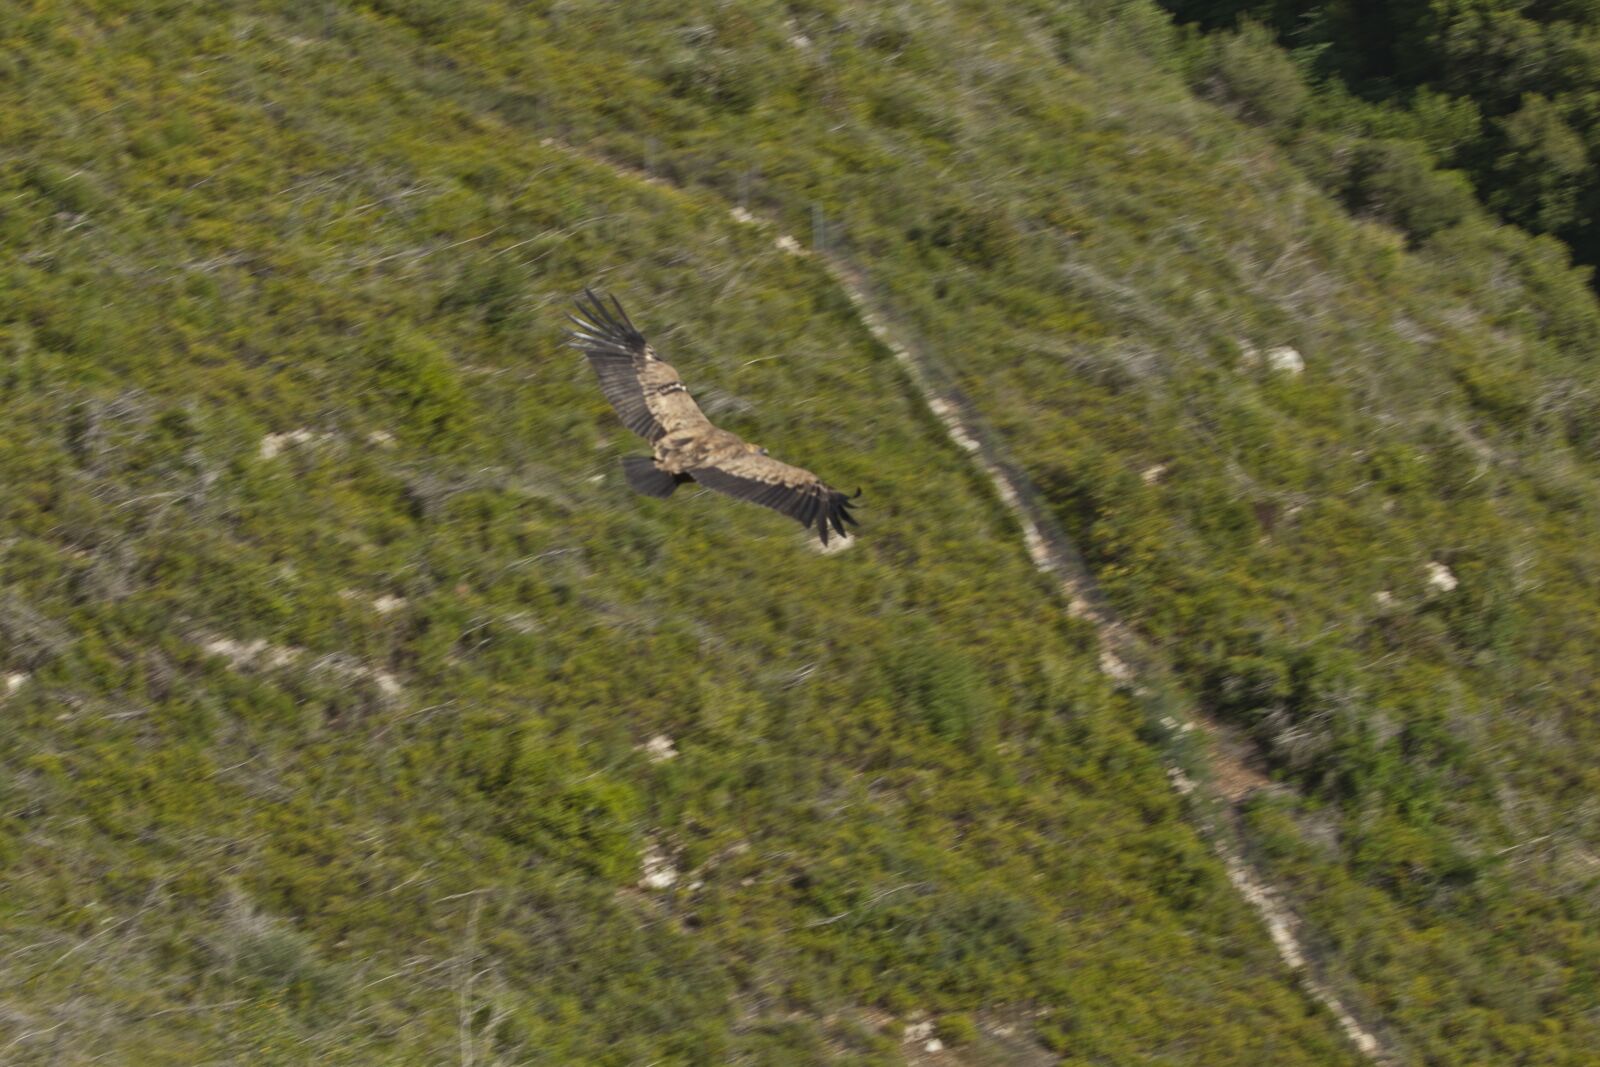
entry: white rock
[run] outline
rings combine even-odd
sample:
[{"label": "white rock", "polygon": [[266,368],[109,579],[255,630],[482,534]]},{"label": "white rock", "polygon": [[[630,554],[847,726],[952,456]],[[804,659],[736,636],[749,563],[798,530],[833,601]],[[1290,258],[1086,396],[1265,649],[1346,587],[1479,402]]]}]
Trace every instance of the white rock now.
[{"label": "white rock", "polygon": [[673,739],[665,735],[657,735],[648,740],[643,747],[649,760],[654,763],[664,762],[677,758],[679,754],[675,747]]},{"label": "white rock", "polygon": [[645,851],[642,863],[642,876],[638,885],[644,888],[660,890],[670,888],[678,880],[678,872],[669,859],[653,845]]},{"label": "white rock", "polygon": [[4,679],[4,689],[5,695],[10,695],[16,692],[29,681],[31,676],[25,672],[14,672],[6,675]]},{"label": "white rock", "polygon": [[392,433],[382,430],[376,430],[366,434],[366,441],[375,446],[385,448],[392,448],[396,442],[396,438]]},{"label": "white rock", "polygon": [[289,447],[312,444],[329,435],[320,434],[305,428],[301,428],[283,433],[273,433],[265,435],[261,440],[258,451],[261,459],[268,460],[274,458]]},{"label": "white rock", "polygon": [[241,642],[228,638],[218,638],[207,642],[202,647],[207,653],[228,658],[235,668],[250,663],[265,645],[264,641]]},{"label": "white rock", "polygon": [[1459,585],[1459,581],[1453,573],[1443,564],[1436,561],[1431,561],[1426,564],[1427,579],[1430,585],[1443,592],[1453,591]]},{"label": "white rock", "polygon": [[297,648],[273,645],[263,639],[244,641],[224,637],[211,639],[201,646],[207,653],[227,658],[234,669],[243,669],[254,666],[264,666],[268,668],[277,668],[285,666],[297,659],[301,651]]},{"label": "white rock", "polygon": [[931,1053],[936,1053],[942,1051],[944,1047],[941,1040],[935,1038],[927,1041],[924,1046],[925,1051]]},{"label": "white rock", "polygon": [[1168,464],[1156,464],[1144,469],[1141,473],[1141,479],[1146,484],[1153,484],[1157,483],[1163,479],[1168,470]]},{"label": "white rock", "polygon": [[374,610],[381,615],[389,614],[406,606],[407,602],[405,598],[386,594],[373,599],[372,606]]},{"label": "white rock", "polygon": [[1290,346],[1279,346],[1268,350],[1266,354],[1266,365],[1272,370],[1292,374],[1299,374],[1304,370],[1305,364],[1304,359],[1298,351]]},{"label": "white rock", "polygon": [[904,1032],[904,1041],[909,1042],[915,1042],[925,1040],[932,1035],[935,1026],[930,1020],[907,1025]]},{"label": "white rock", "polygon": [[755,217],[746,209],[742,207],[736,206],[731,209],[730,214],[735,221],[745,224],[752,224],[756,222]]},{"label": "white rock", "polygon": [[803,254],[802,248],[798,241],[790,235],[785,234],[780,236],[775,240],[775,245],[778,250],[789,254],[798,255]]},{"label": "white rock", "polygon": [[808,49],[812,46],[811,40],[805,35],[801,33],[796,33],[791,35],[788,39],[791,46],[797,49],[803,50]]},{"label": "white rock", "polygon": [[1291,374],[1298,374],[1304,370],[1305,363],[1301,354],[1291,346],[1278,346],[1268,349],[1265,355],[1250,342],[1241,340],[1237,343],[1240,351],[1240,364],[1245,367],[1252,368],[1264,365],[1271,370]]},{"label": "white rock", "polygon": [[1373,594],[1372,599],[1375,605],[1381,608],[1393,608],[1398,602],[1390,590],[1379,590]]},{"label": "white rock", "polygon": [[833,534],[827,544],[822,544],[819,538],[808,535],[807,542],[813,550],[823,555],[831,555],[846,551],[855,543],[853,538],[847,534],[843,535]]}]

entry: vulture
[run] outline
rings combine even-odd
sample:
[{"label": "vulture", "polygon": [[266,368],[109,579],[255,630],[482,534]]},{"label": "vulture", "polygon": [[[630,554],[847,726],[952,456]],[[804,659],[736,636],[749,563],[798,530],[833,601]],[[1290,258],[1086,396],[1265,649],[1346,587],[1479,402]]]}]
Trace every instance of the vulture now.
[{"label": "vulture", "polygon": [[825,546],[832,532],[846,536],[845,523],[858,524],[849,511],[854,498],[830,487],[809,471],[769,457],[766,450],[712,424],[696,403],[673,366],[661,359],[628,317],[613,295],[608,303],[587,288],[577,303],[579,315],[567,315],[576,328],[568,334],[568,343],[584,352],[606,397],[625,425],[653,445],[653,456],[627,456],[622,462],[627,483],[637,492],[657,498],[668,498],[680,484],[692,481],[719,492],[777,510],[815,531]]}]

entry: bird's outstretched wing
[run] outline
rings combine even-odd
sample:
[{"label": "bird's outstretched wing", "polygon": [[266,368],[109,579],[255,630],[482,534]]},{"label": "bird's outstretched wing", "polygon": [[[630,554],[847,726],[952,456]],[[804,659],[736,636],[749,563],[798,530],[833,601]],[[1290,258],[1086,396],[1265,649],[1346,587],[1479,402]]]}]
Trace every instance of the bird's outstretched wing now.
[{"label": "bird's outstretched wing", "polygon": [[816,530],[823,544],[828,544],[831,530],[846,536],[845,522],[856,526],[857,520],[849,513],[853,497],[828,486],[809,471],[781,462],[757,451],[713,459],[710,465],[692,469],[689,473],[695,481],[711,489],[774,509]]},{"label": "bird's outstretched wing", "polygon": [[653,443],[672,431],[710,426],[672,366],[659,358],[612,296],[609,306],[591,290],[585,289],[584,298],[578,301],[579,315],[568,316],[577,328],[568,334],[568,343],[584,352],[597,375],[604,394],[629,429]]}]

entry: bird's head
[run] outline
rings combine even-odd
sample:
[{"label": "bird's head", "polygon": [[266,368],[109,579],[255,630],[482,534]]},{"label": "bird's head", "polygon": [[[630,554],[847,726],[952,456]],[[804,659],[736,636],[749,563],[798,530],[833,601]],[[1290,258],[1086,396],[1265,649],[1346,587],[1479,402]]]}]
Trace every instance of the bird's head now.
[{"label": "bird's head", "polygon": [[768,455],[768,450],[765,448],[748,442],[746,445],[748,452],[764,456]]}]

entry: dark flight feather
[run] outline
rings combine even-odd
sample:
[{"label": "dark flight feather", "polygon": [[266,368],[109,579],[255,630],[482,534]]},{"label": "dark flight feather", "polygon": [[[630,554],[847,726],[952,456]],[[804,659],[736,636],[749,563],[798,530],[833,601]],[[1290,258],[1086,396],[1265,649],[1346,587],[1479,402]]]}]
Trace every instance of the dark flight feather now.
[{"label": "dark flight feather", "polygon": [[623,458],[624,475],[630,487],[641,494],[663,499],[671,496],[679,484],[693,480],[686,474],[674,474],[661,470],[651,457],[632,455]]},{"label": "dark flight feather", "polygon": [[776,510],[795,519],[808,528],[814,527],[823,545],[829,542],[831,530],[842,536],[848,535],[844,524],[859,525],[850,510],[853,497],[818,482],[807,485],[774,485],[738,475],[716,467],[695,468],[690,473],[694,480],[705,487]]},{"label": "dark flight feather", "polygon": [[577,328],[568,334],[569,343],[583,350],[600,383],[602,391],[629,430],[653,442],[660,438],[666,431],[650,409],[641,377],[654,356],[645,340],[617,305],[614,315],[592,291],[584,290],[589,303],[579,300],[578,309],[583,317],[569,314],[568,318]]}]

